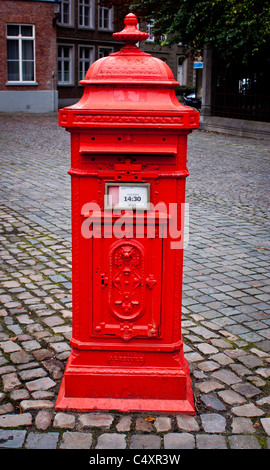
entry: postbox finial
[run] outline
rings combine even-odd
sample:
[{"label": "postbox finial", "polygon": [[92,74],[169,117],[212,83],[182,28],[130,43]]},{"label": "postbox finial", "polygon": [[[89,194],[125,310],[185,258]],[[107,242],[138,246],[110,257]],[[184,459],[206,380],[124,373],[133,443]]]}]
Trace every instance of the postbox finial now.
[{"label": "postbox finial", "polygon": [[130,13],[125,17],[124,21],[125,27],[121,32],[117,32],[113,34],[113,36],[116,40],[125,42],[127,44],[131,45],[135,45],[136,42],[140,41],[145,40],[149,37],[149,33],[142,32],[137,28],[138,20],[135,14],[131,13]]}]

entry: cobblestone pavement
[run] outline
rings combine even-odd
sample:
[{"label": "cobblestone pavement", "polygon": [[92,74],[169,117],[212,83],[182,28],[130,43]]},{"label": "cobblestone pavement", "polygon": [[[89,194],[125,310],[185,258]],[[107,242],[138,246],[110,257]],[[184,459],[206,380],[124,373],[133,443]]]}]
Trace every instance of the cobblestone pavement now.
[{"label": "cobblestone pavement", "polygon": [[189,138],[189,176],[187,184],[187,200],[190,205],[190,238],[184,262],[183,330],[186,356],[190,365],[196,409],[195,417],[137,413],[125,414],[110,412],[81,413],[55,412],[54,407],[66,360],[70,353],[71,318],[70,177],[66,174],[69,167],[69,135],[57,126],[57,116],[2,116],[0,117],[1,173],[1,207],[0,238],[1,242],[0,333],[0,447],[8,448],[167,449],[253,449],[270,448],[270,370],[269,197],[269,146],[263,141],[196,131]]}]

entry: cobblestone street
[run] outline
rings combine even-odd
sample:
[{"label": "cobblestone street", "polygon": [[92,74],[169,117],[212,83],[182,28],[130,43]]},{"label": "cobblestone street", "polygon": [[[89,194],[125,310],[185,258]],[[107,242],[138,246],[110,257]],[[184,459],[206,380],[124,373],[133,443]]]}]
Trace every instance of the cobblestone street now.
[{"label": "cobblestone street", "polygon": [[105,412],[84,413],[56,412],[54,408],[70,347],[72,314],[71,273],[70,177],[67,173],[70,167],[70,135],[57,125],[57,116],[0,115],[1,201],[0,237],[1,245],[0,300],[0,448],[55,449],[255,449],[270,449],[270,314],[269,229],[270,145],[265,141],[195,131],[189,136],[188,157],[187,201],[189,205],[189,242],[184,255],[183,305],[182,328],[185,346],[185,356],[189,363],[196,409],[195,416]]}]

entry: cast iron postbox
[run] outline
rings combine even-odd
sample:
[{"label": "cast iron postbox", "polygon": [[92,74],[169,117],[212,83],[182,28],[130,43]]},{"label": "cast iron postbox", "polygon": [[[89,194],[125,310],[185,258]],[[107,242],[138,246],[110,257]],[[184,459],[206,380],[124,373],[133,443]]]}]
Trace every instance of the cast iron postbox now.
[{"label": "cast iron postbox", "polygon": [[187,362],[184,357],[181,330],[181,311],[183,256],[183,209],[185,194],[187,135],[199,125],[198,112],[194,109],[180,104],[175,95],[175,88],[178,84],[166,63],[143,52],[134,44],[147,38],[149,34],[138,31],[136,15],[130,14],[125,17],[125,29],[113,36],[126,44],[121,50],[97,61],[90,67],[82,83],[85,88],[82,99],[75,105],[59,110],[60,125],[70,131],[71,137],[72,225],[73,314],[71,343],[72,349],[63,378],[55,409],[91,410],[148,411],[194,413],[194,408],[190,376]]}]

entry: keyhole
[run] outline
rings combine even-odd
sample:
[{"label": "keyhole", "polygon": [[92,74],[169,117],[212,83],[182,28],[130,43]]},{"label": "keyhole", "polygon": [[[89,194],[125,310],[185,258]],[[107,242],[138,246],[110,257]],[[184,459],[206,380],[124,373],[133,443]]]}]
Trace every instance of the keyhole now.
[{"label": "keyhole", "polygon": [[105,282],[103,276],[101,279],[101,285],[104,286],[105,286]]}]

